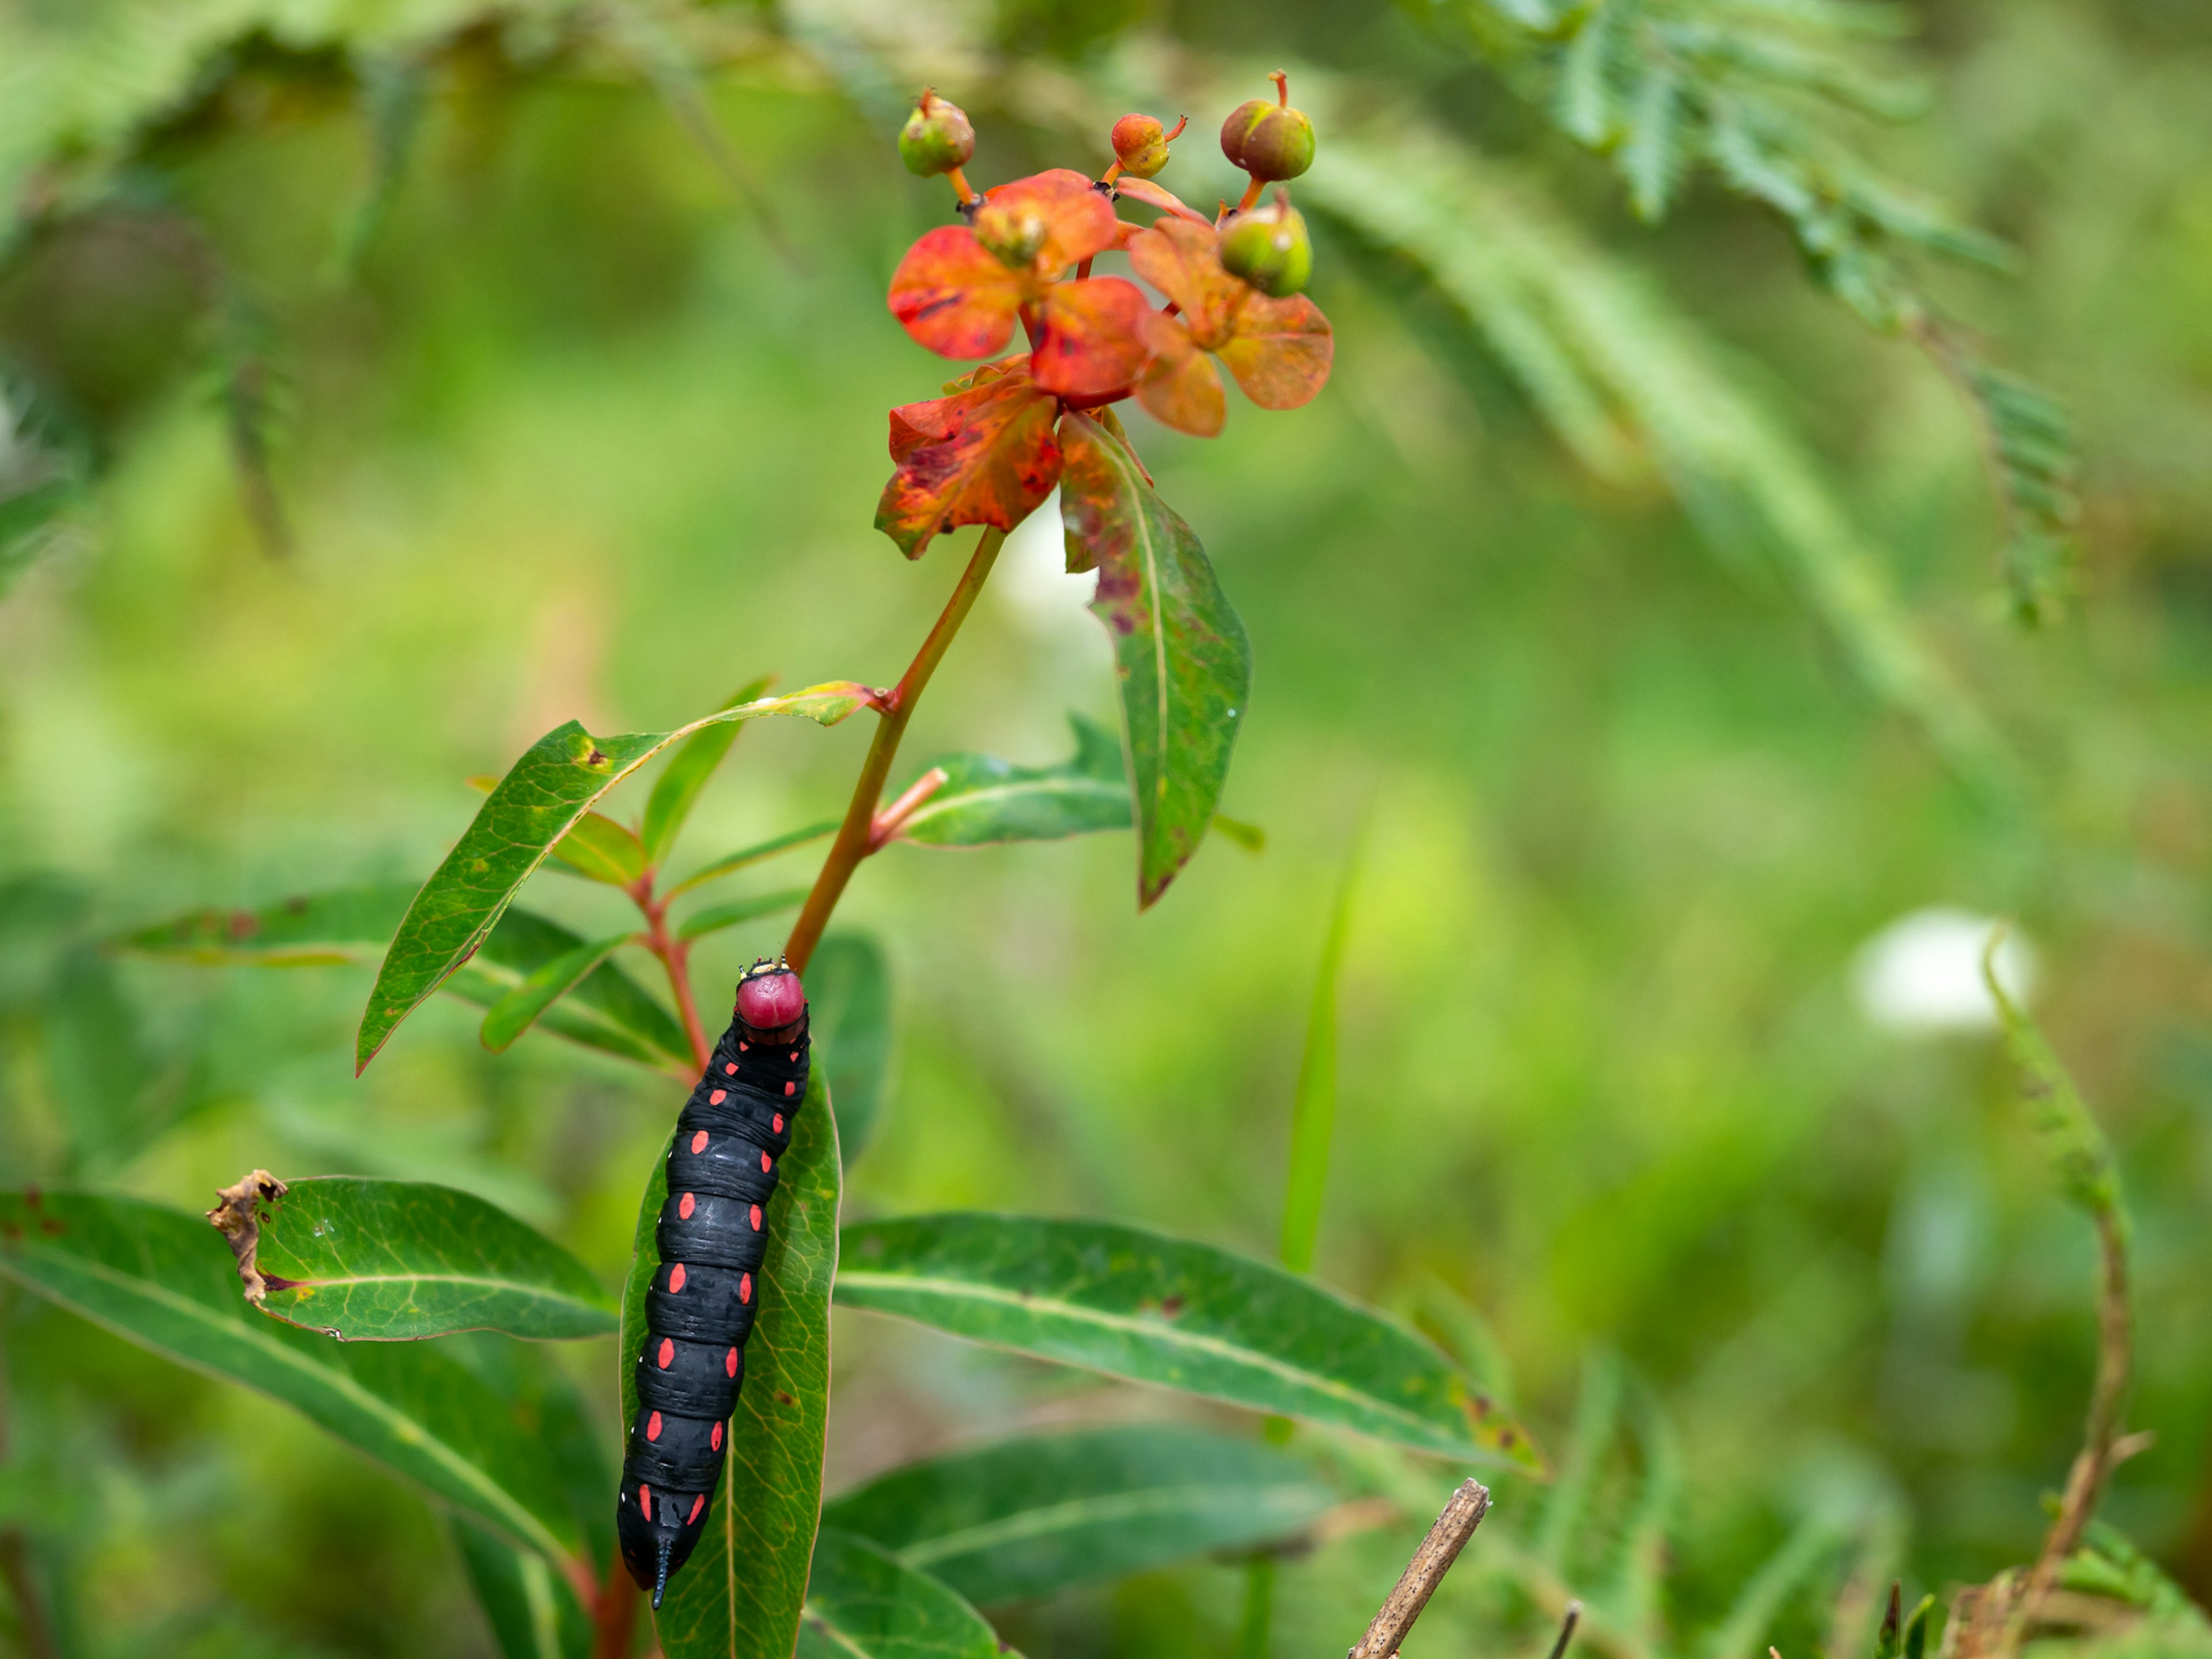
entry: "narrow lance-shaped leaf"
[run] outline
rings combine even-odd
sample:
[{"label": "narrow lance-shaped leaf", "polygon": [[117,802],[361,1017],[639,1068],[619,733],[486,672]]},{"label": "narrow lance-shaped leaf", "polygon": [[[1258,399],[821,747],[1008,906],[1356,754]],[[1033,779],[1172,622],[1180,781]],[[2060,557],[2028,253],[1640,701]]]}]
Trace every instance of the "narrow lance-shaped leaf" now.
[{"label": "narrow lance-shaped leaf", "polygon": [[556,1002],[573,990],[633,936],[626,933],[578,945],[528,974],[518,986],[490,1007],[480,1028],[481,1042],[491,1052],[503,1052]]},{"label": "narrow lance-shaped leaf", "polygon": [[1127,732],[1133,805],[1139,830],[1139,887],[1140,908],[1154,902],[1201,842],[1218,804],[1249,689],[1251,655],[1243,624],[1223,595],[1196,537],[1153,493],[1133,453],[1097,422],[1073,412],[1063,420],[1062,509],[1071,569],[1098,568],[1100,583],[1091,608],[1106,624],[1114,644]]},{"label": "narrow lance-shaped leaf", "polygon": [[[734,724],[713,725],[695,733],[681,745],[655,782],[645,811],[641,837],[645,862],[655,868],[661,866],[702,790],[727,753],[741,728]],[[763,696],[771,681],[764,676],[741,688],[723,707],[734,708]]]},{"label": "narrow lance-shaped leaf", "polygon": [[1335,1495],[1298,1459],[1261,1443],[1176,1425],[1146,1424],[1024,1437],[891,1470],[824,1506],[823,1525],[864,1535],[981,1605],[1048,1595],[1071,1587],[1152,1569],[1212,1551],[1253,1547],[1293,1535],[1333,1504]]},{"label": "narrow lance-shaped leaf", "polygon": [[385,960],[362,1020],[356,1044],[357,1069],[364,1068],[398,1024],[480,949],[524,881],[545,860],[554,845],[612,787],[668,745],[709,726],[775,714],[797,714],[832,726],[872,700],[872,693],[854,683],[838,682],[717,712],[673,731],[597,738],[572,720],[541,738],[501,780],[459,841],[412,902]]},{"label": "narrow lance-shaped leaf", "polygon": [[472,1194],[436,1184],[337,1176],[297,1180],[263,1206],[255,1266],[268,1287],[258,1305],[267,1315],[348,1340],[410,1340],[486,1328],[532,1339],[579,1338],[613,1331],[619,1321],[615,1300],[571,1253],[515,1218]]},{"label": "narrow lance-shaped leaf", "polygon": [[[731,1422],[729,1457],[703,1533],[689,1561],[671,1582],[655,1623],[665,1659],[789,1659],[805,1597],[819,1509],[829,1382],[829,1304],[839,1254],[836,1225],[841,1181],[836,1127],[823,1068],[816,1066],[766,1218],[769,1243],[757,1279],[761,1304],[744,1353],[744,1379]],[[646,1297],[658,1264],[655,1224],[666,1194],[664,1150],[641,1196],[633,1263],[625,1293],[618,1364],[624,1425],[635,1419],[634,1365],[645,1338]]]},{"label": "narrow lance-shaped leaf", "polygon": [[841,825],[837,818],[816,823],[738,850],[708,864],[665,890],[665,896],[671,899],[703,884],[783,852],[833,835]]},{"label": "narrow lance-shaped leaf", "polygon": [[456,1515],[450,1519],[455,1547],[503,1659],[589,1659],[595,1633],[592,1622],[569,1583],[535,1554],[519,1550],[464,1517]]},{"label": "narrow lance-shaped leaf", "polygon": [[599,812],[585,812],[550,849],[560,867],[608,885],[625,887],[640,878],[647,865],[643,846],[635,832]]},{"label": "narrow lance-shaped leaf", "polygon": [[880,944],[869,934],[836,932],[825,938],[810,962],[807,975],[811,1027],[837,1109],[840,1147],[847,1168],[860,1157],[878,1123],[888,1085],[891,1042],[891,991],[889,963]]},{"label": "narrow lance-shaped leaf", "polygon": [[1072,758],[1057,765],[1025,768],[983,754],[958,753],[933,763],[946,774],[945,781],[902,823],[899,834],[907,841],[935,847],[969,847],[1018,841],[1049,840],[1093,831],[1127,829],[1132,822],[1129,787],[1118,736],[1079,715],[1070,715],[1077,747]]},{"label": "narrow lance-shaped leaf", "polygon": [[751,896],[704,908],[687,916],[676,931],[678,938],[685,940],[699,938],[799,905],[807,897],[808,889],[793,888]]},{"label": "narrow lance-shaped leaf", "polygon": [[1355,838],[1333,901],[1310,1007],[1305,1043],[1297,1080],[1280,1244],[1280,1259],[1293,1273],[1310,1272],[1318,1237],[1338,1103],[1337,987],[1349,927],[1362,844]]},{"label": "narrow lance-shaped leaf", "polygon": [[1406,1327],[1282,1268],[1206,1244],[1112,1224],[954,1212],[861,1224],[847,1231],[836,1292],[842,1304],[889,1314],[1044,1358],[1225,1401],[1255,1411],[1300,1417],[1451,1456],[1542,1467],[1525,1432],[1473,1390],[1436,1348]]},{"label": "narrow lance-shaped leaf", "polygon": [[870,1540],[824,1527],[817,1541],[797,1649],[798,1659],[996,1659],[1012,1651],[1000,1642],[991,1626],[953,1589],[933,1577],[911,1567]]},{"label": "narrow lance-shaped leaf", "polygon": [[194,1369],[247,1386],[297,1408],[312,1421],[505,1536],[575,1570],[581,1532],[542,1454],[498,1396],[461,1365],[429,1346],[337,1343],[255,1313],[242,1295],[234,1261],[222,1238],[200,1218],[136,1200],[70,1193],[0,1194],[0,1274],[140,1345]]}]

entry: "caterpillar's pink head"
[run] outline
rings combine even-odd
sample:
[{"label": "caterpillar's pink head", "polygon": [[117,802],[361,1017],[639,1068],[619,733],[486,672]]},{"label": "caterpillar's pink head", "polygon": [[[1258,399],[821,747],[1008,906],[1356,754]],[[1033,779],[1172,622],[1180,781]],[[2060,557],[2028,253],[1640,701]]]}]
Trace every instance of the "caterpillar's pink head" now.
[{"label": "caterpillar's pink head", "polygon": [[736,994],[735,1015],[744,1025],[764,1034],[781,1030],[797,1024],[805,1013],[806,1002],[799,977],[781,958],[772,961],[763,957],[739,981]]}]

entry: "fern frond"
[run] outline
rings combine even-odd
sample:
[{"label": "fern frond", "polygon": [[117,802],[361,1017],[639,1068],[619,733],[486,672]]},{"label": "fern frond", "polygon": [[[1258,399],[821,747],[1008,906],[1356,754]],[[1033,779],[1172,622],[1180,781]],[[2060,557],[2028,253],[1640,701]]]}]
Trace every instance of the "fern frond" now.
[{"label": "fern frond", "polygon": [[89,469],[84,448],[52,413],[44,408],[27,384],[0,374],[0,596],[3,596],[15,580],[64,540],[76,510],[81,507]]}]

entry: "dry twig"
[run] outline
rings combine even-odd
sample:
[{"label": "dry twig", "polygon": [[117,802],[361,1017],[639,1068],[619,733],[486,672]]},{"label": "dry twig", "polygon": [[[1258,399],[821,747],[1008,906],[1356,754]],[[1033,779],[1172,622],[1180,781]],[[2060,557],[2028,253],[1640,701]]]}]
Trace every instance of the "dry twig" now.
[{"label": "dry twig", "polygon": [[1413,1555],[1395,1588],[1385,1600],[1359,1643],[1349,1650],[1347,1659],[1391,1659],[1487,1511],[1490,1501],[1489,1490],[1471,1478],[1457,1489]]}]

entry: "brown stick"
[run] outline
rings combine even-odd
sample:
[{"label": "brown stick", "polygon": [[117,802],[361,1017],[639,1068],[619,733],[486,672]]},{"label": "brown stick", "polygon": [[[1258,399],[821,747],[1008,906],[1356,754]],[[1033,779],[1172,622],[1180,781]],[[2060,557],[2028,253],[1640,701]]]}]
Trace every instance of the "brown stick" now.
[{"label": "brown stick", "polygon": [[1391,1659],[1487,1511],[1491,1495],[1486,1488],[1470,1478],[1457,1489],[1413,1555],[1395,1587],[1382,1604],[1359,1643],[1350,1650],[1346,1659]]}]

